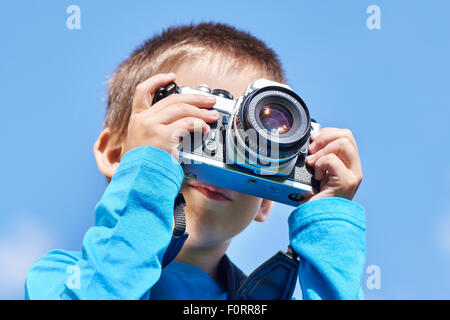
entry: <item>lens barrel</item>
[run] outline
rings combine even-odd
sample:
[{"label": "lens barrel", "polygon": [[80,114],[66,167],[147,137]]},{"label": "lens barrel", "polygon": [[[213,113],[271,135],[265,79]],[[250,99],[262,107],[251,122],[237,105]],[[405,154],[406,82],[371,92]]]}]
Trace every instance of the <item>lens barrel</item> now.
[{"label": "lens barrel", "polygon": [[[240,109],[236,114],[235,129],[236,143],[245,148],[247,153],[252,154],[258,158],[263,158],[265,162],[281,162],[288,161],[299,154],[301,148],[308,139],[311,128],[311,120],[308,109],[302,99],[292,91],[284,87],[272,86],[268,86],[256,90],[244,97]],[[247,134],[251,132],[256,134]],[[277,151],[275,154],[273,150]]]}]

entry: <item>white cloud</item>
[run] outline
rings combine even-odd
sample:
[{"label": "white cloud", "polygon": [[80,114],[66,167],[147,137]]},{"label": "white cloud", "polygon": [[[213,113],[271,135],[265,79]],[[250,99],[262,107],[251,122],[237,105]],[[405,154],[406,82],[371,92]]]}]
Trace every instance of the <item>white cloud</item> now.
[{"label": "white cloud", "polygon": [[[447,257],[450,263],[450,204],[448,204],[446,209],[442,215],[438,216],[437,223],[436,234],[437,236],[438,250]],[[448,188],[450,185],[450,166],[446,169],[445,180]],[[446,191],[450,192],[450,190]]]},{"label": "white cloud", "polygon": [[[444,215],[440,216],[437,221],[437,225],[435,234],[436,236],[436,243],[437,249],[439,254],[443,256],[443,260],[444,262],[442,266],[443,270],[450,270],[450,207]],[[450,272],[448,272],[444,275],[443,284],[449,288],[450,288]]]},{"label": "white cloud", "polygon": [[0,238],[0,298],[7,299],[19,299],[24,297],[24,285],[27,272],[30,266],[39,258],[52,247],[54,242],[52,238],[39,221],[32,214],[17,214],[15,219],[8,227],[8,232],[2,234]]},{"label": "white cloud", "polygon": [[442,217],[439,221],[437,229],[437,233],[438,247],[443,254],[450,259],[450,209],[449,209],[447,214]]}]

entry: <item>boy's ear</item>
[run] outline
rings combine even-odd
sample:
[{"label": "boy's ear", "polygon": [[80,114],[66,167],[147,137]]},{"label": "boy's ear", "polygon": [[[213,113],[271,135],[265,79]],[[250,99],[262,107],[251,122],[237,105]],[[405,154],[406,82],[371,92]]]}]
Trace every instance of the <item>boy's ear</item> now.
[{"label": "boy's ear", "polygon": [[270,213],[272,207],[274,203],[273,201],[265,199],[262,199],[261,205],[257,214],[254,220],[258,222],[264,222],[268,217]]},{"label": "boy's ear", "polygon": [[118,144],[115,136],[109,128],[105,128],[100,134],[96,142],[95,142],[93,150],[99,170],[110,180],[114,174],[118,167],[121,159],[123,146],[120,143]]}]

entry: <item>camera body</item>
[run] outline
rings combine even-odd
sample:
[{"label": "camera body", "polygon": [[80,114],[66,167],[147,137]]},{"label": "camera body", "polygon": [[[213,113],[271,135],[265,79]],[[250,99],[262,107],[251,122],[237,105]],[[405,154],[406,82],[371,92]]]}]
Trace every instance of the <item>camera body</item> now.
[{"label": "camera body", "polygon": [[309,112],[303,100],[287,85],[260,78],[249,85],[243,96],[235,100],[228,91],[221,89],[212,89],[205,85],[200,85],[196,90],[189,87],[180,87],[173,82],[159,89],[155,94],[153,104],[171,94],[197,94],[214,95],[217,103],[212,107],[220,113],[218,122],[210,124],[211,129],[208,134],[191,133],[184,137],[180,145],[179,156],[186,178],[198,181],[286,204],[296,206],[319,189],[319,183],[313,178],[314,170],[305,163],[311,133],[319,130],[320,126],[310,118]]}]

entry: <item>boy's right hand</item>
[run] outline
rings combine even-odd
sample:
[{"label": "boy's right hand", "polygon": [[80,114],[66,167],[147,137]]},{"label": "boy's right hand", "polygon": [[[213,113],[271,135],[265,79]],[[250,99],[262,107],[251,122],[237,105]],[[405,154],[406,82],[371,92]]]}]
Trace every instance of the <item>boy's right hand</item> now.
[{"label": "boy's right hand", "polygon": [[166,151],[178,160],[178,148],[180,144],[180,138],[184,136],[189,132],[198,131],[206,134],[210,129],[207,123],[216,122],[219,117],[219,113],[214,110],[206,110],[213,106],[216,101],[214,97],[198,94],[173,94],[151,105],[156,90],[177,79],[174,73],[168,74],[158,74],[137,85],[132,105],[132,112],[129,121],[127,135],[124,148],[124,153],[132,149],[143,146],[152,146]]}]

